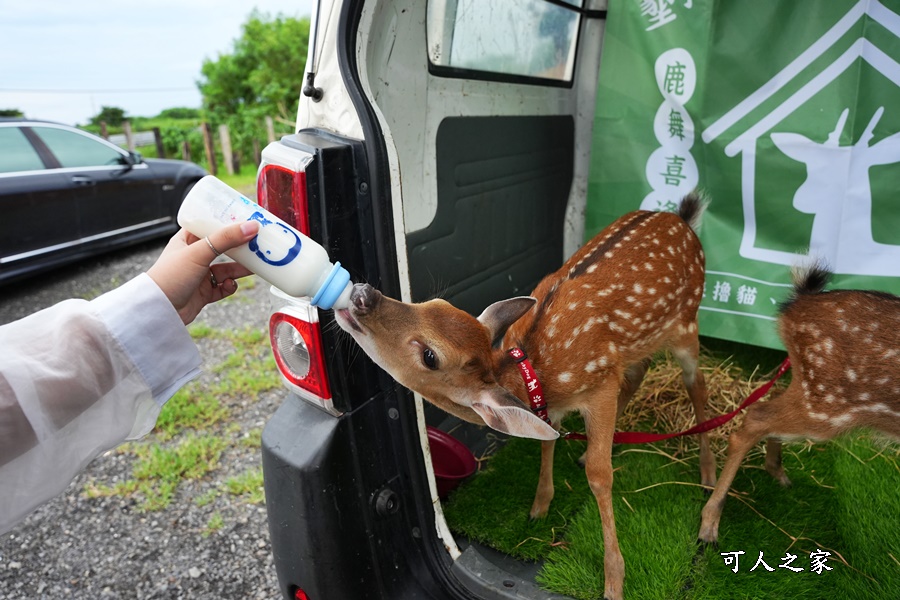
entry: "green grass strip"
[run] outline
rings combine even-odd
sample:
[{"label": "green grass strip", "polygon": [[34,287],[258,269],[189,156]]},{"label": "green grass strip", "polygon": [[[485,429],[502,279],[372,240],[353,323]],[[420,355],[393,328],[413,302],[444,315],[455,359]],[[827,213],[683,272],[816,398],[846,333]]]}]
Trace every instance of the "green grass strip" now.
[{"label": "green grass strip", "polygon": [[[900,495],[897,491],[900,480],[896,449],[862,436],[814,446],[799,445],[785,446],[784,463],[794,486],[784,489],[762,469],[763,456],[756,452],[746,460],[736,478],[721,521],[719,547],[698,547],[696,540],[701,511],[708,495],[698,486],[699,468],[696,456],[673,462],[665,445],[617,447],[614,451],[615,480],[613,493],[617,531],[626,566],[625,597],[633,599],[843,598],[864,600],[896,597],[900,586]],[[603,598],[603,537],[597,505],[586,484],[583,470],[574,463],[585,444],[577,442],[558,442],[555,463],[556,493],[547,519],[533,521],[527,518],[537,483],[540,443],[527,440],[512,440],[487,462],[487,467],[454,494],[443,508],[453,531],[526,560],[546,559],[536,581],[545,589],[581,599]],[[833,553],[824,563],[833,569],[813,573],[810,553],[820,550]],[[721,553],[741,552],[736,574]],[[789,565],[804,569],[798,573],[782,567],[788,554],[797,556]],[[771,572],[757,562],[761,553]]]}]

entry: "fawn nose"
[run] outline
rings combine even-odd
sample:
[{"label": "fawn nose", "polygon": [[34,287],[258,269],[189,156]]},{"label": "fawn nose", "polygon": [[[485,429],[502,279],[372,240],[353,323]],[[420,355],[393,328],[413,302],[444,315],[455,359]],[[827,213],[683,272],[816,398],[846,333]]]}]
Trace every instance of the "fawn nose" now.
[{"label": "fawn nose", "polygon": [[351,305],[355,308],[354,313],[363,315],[367,314],[376,307],[382,296],[380,292],[368,284],[355,284],[351,292],[350,299]]}]

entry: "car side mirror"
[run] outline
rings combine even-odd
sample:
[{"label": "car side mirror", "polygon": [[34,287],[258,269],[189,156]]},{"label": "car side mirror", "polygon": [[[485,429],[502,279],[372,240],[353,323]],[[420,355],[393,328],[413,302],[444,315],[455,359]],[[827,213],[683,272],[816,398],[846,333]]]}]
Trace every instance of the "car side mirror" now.
[{"label": "car side mirror", "polygon": [[144,161],[142,156],[139,152],[129,151],[126,162],[126,164],[131,165],[135,165],[142,164]]}]

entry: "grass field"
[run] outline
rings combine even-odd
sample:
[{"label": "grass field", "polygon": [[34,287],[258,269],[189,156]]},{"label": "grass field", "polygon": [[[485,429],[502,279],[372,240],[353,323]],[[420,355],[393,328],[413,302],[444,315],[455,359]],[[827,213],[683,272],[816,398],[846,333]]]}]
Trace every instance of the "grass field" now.
[{"label": "grass field", "polygon": [[[180,485],[190,480],[215,480],[214,487],[194,501],[200,506],[208,504],[224,493],[254,504],[264,504],[261,466],[228,478],[218,479],[223,454],[228,447],[242,445],[258,449],[261,443],[261,430],[242,431],[239,426],[230,425],[233,409],[228,405],[243,397],[254,398],[280,384],[265,331],[249,329],[239,330],[217,330],[202,324],[194,324],[188,329],[195,340],[209,339],[232,345],[234,350],[220,363],[207,367],[212,377],[192,382],[177,392],[162,409],[152,434],[141,440],[122,445],[114,451],[135,457],[130,476],[112,484],[91,480],[83,490],[88,497],[111,496],[135,497],[138,511],[145,512],[163,510],[169,506]],[[222,526],[221,515],[213,515],[210,532]],[[238,301],[236,297],[224,301]]]},{"label": "grass field", "polygon": [[[823,444],[785,444],[784,465],[794,485],[784,489],[765,472],[762,444],[747,457],[734,483],[723,514],[718,547],[697,545],[697,534],[706,493],[699,485],[699,465],[696,441],[688,438],[649,445],[616,446],[613,453],[615,514],[618,535],[626,566],[625,597],[631,599],[875,599],[900,597],[900,454],[897,447],[864,432]],[[555,496],[546,519],[531,521],[528,514],[537,484],[540,442],[514,438],[494,455],[481,462],[480,472],[443,504],[452,530],[521,559],[544,561],[536,581],[545,589],[581,599],[603,598],[603,542],[598,509],[577,460],[586,442],[558,441],[554,468]],[[680,376],[671,361],[662,361],[652,370],[618,429],[673,431],[689,427],[693,418],[681,391]],[[709,383],[713,416],[729,409],[765,378],[746,365],[762,364],[761,374],[777,365],[784,353],[744,348],[738,351],[743,370],[714,353],[704,358],[703,369]],[[711,438],[721,470],[729,424]],[[824,566],[813,570],[812,553],[826,552]],[[737,572],[731,555],[738,552]]]}]

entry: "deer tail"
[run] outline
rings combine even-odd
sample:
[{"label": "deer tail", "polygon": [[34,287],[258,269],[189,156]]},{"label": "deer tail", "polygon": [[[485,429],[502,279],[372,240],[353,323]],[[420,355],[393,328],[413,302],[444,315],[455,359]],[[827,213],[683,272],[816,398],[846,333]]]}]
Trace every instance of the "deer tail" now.
[{"label": "deer tail", "polygon": [[705,195],[697,189],[695,189],[683,198],[678,211],[678,215],[688,224],[695,233],[699,233],[703,214],[708,204],[708,201]]},{"label": "deer tail", "polygon": [[801,296],[807,296],[822,293],[829,282],[832,276],[831,272],[823,261],[816,261],[805,265],[795,265],[792,269],[793,291],[787,300],[781,304],[780,312],[784,312]]}]

